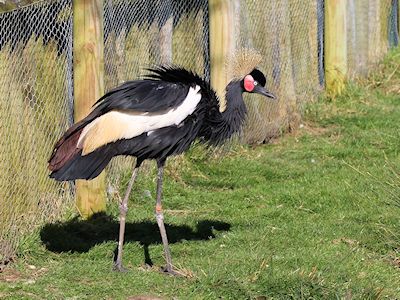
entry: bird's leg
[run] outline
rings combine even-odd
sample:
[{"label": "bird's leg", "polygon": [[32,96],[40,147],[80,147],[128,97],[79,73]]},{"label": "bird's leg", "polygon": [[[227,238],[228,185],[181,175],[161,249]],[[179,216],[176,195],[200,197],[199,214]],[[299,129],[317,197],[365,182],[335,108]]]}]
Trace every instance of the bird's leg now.
[{"label": "bird's leg", "polygon": [[124,239],[126,216],[128,209],[128,201],[131,190],[137,176],[139,168],[137,164],[134,169],[130,180],[122,202],[120,205],[120,223],[119,236],[118,249],[117,258],[114,265],[114,270],[122,272],[126,271],[126,270],[122,265],[122,254]]},{"label": "bird's leg", "polygon": [[171,256],[166,232],[164,222],[164,216],[163,216],[161,200],[162,196],[163,174],[164,166],[164,162],[162,163],[158,163],[158,168],[157,189],[156,204],[155,211],[157,223],[161,234],[162,241],[164,249],[164,253],[166,261],[166,266],[163,271],[171,275],[178,275],[178,273],[173,270]]}]

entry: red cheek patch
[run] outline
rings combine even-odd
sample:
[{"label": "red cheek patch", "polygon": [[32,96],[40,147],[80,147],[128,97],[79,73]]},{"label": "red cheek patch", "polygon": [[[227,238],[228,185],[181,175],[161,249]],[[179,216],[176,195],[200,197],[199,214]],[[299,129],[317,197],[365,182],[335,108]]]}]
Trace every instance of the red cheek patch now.
[{"label": "red cheek patch", "polygon": [[249,92],[253,91],[254,87],[254,80],[252,76],[251,75],[247,75],[246,77],[245,75],[244,82],[244,87],[247,92]]}]

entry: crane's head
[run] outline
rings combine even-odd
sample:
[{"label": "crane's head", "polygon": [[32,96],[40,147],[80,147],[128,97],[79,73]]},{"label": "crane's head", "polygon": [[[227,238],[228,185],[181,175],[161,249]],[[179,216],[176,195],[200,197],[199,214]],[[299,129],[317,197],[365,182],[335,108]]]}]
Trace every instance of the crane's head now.
[{"label": "crane's head", "polygon": [[245,76],[241,82],[242,86],[244,92],[252,93],[256,93],[265,96],[269,98],[276,99],[276,96],[269,91],[265,88],[266,82],[266,78],[264,74],[259,70],[258,69],[254,69],[254,70]]},{"label": "crane's head", "polygon": [[256,67],[260,65],[262,58],[260,53],[252,49],[240,49],[233,57],[229,64],[231,66],[231,70],[235,80],[240,81],[242,92],[255,93],[260,94],[269,98],[276,99],[275,95],[266,89],[266,76]]}]

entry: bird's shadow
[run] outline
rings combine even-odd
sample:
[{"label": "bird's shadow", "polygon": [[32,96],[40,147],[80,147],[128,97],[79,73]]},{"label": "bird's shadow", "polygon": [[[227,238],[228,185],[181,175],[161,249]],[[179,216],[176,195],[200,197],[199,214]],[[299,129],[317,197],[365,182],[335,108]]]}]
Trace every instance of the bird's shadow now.
[{"label": "bird's shadow", "polygon": [[[118,241],[119,223],[113,217],[103,213],[99,213],[86,220],[75,218],[65,222],[58,222],[45,225],[40,232],[40,239],[48,250],[56,253],[69,252],[76,252],[80,253],[87,252],[95,245],[108,241]],[[176,243],[181,241],[200,240],[206,241],[215,238],[215,231],[229,231],[231,224],[215,220],[202,220],[197,223],[195,230],[186,225],[175,225],[165,224],[168,237],[170,243]],[[126,223],[125,236],[125,242],[138,242],[143,245],[146,264],[152,265],[148,250],[149,245],[162,243],[157,223],[148,221]]]}]

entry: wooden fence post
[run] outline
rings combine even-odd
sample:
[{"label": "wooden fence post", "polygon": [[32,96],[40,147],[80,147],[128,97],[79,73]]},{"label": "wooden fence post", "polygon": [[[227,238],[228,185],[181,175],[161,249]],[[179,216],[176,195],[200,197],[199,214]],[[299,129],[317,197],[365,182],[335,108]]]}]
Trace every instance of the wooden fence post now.
[{"label": "wooden fence post", "polygon": [[173,25],[173,20],[174,20],[172,4],[172,0],[163,0],[159,9],[160,9],[162,16],[159,16],[159,18],[166,18],[160,29],[159,34],[159,42],[158,42],[160,49],[160,64],[172,64],[172,47]]},{"label": "wooden fence post", "polygon": [[211,85],[216,91],[220,99],[220,110],[223,111],[226,105],[224,96],[225,94],[225,88],[228,82],[229,78],[228,70],[226,69],[227,65],[227,59],[232,55],[235,50],[235,7],[236,1],[228,0],[209,0],[209,19],[210,41]]},{"label": "wooden fence post", "polygon": [[343,89],[347,73],[347,40],[346,17],[346,10],[347,0],[326,0],[325,3],[325,60],[325,68],[326,90],[332,97],[340,94]]},{"label": "wooden fence post", "polygon": [[[90,111],[94,102],[104,94],[104,55],[103,32],[103,0],[73,0],[73,45],[74,99],[75,121],[78,121],[86,116]],[[76,180],[76,205],[81,215],[86,218],[97,212],[105,210],[106,202],[105,172],[95,179],[90,181],[80,180]]]}]

